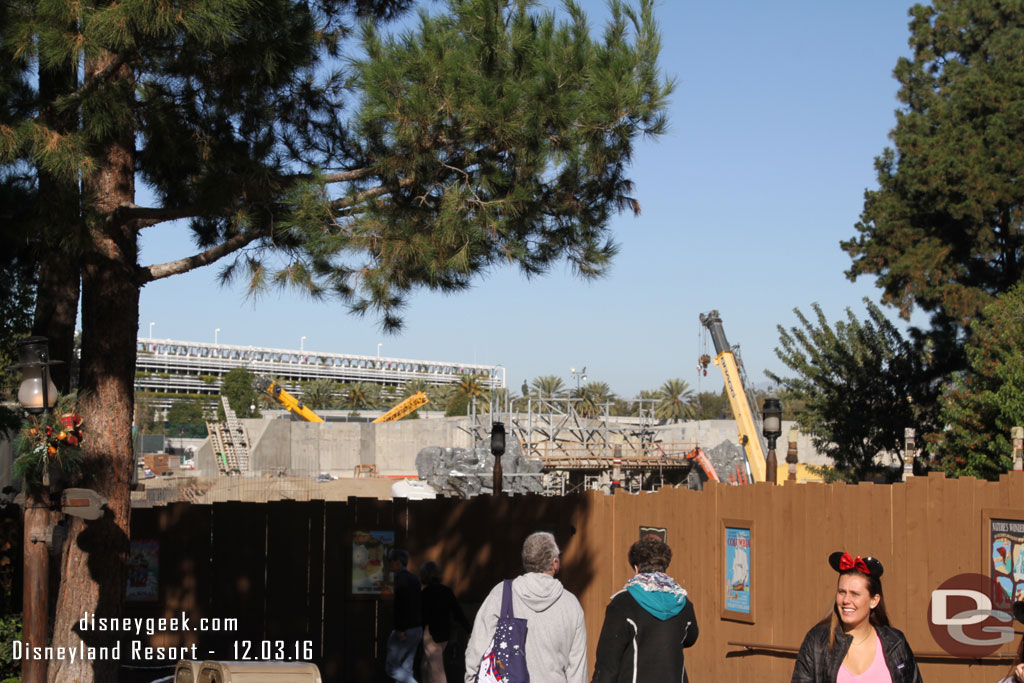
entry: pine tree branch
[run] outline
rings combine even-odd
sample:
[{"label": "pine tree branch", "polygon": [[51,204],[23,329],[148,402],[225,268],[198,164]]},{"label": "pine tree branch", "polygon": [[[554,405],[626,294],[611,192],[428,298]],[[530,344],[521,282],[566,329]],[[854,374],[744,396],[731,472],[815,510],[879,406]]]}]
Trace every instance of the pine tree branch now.
[{"label": "pine tree branch", "polygon": [[105,83],[109,81],[128,61],[127,55],[119,53],[102,69],[75,91],[58,99],[56,104],[59,109],[65,108],[76,103]]},{"label": "pine tree branch", "polygon": [[137,281],[140,286],[146,283],[189,271],[212,263],[224,256],[240,249],[263,236],[257,232],[242,232],[211,248],[185,258],[140,268]]},{"label": "pine tree branch", "polygon": [[[348,197],[342,197],[329,203],[332,210],[336,210],[345,209],[363,202],[368,199],[386,194],[390,192],[390,188],[383,186],[378,186],[356,194],[356,195]],[[401,178],[398,183],[399,187],[406,187],[410,185],[414,182],[412,178]]]},{"label": "pine tree branch", "polygon": [[170,208],[146,207],[135,205],[119,207],[115,219],[130,222],[134,221],[138,228],[150,227],[164,222],[186,218],[198,217],[202,213],[198,206],[190,206]]},{"label": "pine tree branch", "polygon": [[[327,183],[349,182],[349,181],[365,179],[373,174],[373,169],[369,168],[363,168],[323,175],[322,179]],[[306,174],[295,177],[305,179],[312,179],[313,176]]]}]

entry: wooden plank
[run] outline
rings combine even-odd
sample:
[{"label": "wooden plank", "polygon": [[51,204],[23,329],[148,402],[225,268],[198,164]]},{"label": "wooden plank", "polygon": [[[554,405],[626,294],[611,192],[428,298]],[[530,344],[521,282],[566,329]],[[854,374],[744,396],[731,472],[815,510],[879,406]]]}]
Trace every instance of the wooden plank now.
[{"label": "wooden plank", "polygon": [[295,656],[297,643],[311,642],[313,632],[320,630],[309,622],[310,607],[319,601],[320,587],[311,585],[310,561],[313,542],[311,536],[310,515],[316,506],[304,502],[276,501],[267,503],[266,615],[264,638],[274,641],[283,640],[285,652],[290,656]]},{"label": "wooden plank", "polygon": [[213,506],[211,533],[212,549],[211,613],[215,617],[226,619],[237,619],[238,630],[233,632],[226,630],[210,635],[218,654],[218,659],[237,659],[233,645],[240,640],[260,641],[264,632],[265,565],[266,555],[266,505],[254,503],[222,503]]}]

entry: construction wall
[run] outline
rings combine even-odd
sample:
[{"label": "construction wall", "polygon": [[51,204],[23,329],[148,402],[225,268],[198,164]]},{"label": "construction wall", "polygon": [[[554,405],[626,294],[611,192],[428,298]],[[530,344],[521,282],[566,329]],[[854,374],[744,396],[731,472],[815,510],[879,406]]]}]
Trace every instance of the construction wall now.
[{"label": "construction wall", "polygon": [[[415,458],[421,449],[431,446],[472,448],[474,442],[469,431],[471,418],[416,419],[377,424],[362,422],[335,422],[313,423],[276,418],[241,420],[251,444],[251,470],[258,473],[273,472],[284,469],[294,473],[311,473],[328,472],[337,476],[351,476],[356,465],[376,465],[380,474],[387,476],[407,476],[416,474]],[[653,428],[657,439],[671,445],[676,451],[688,450],[698,444],[707,449],[727,441],[735,444],[738,440],[735,420],[705,420],[662,425]],[[800,463],[821,465],[828,462],[813,449],[809,436],[801,434],[797,440]],[[198,451],[198,467],[203,474],[211,475],[217,471],[212,449],[207,441]],[[789,430],[794,423],[783,422],[783,433],[777,448],[779,462],[784,464]],[[598,420],[591,420],[588,428],[598,430]],[[525,418],[519,417],[518,422],[526,424]]]},{"label": "construction wall", "polygon": [[[586,614],[591,666],[607,600],[631,574],[625,556],[641,525],[664,527],[675,555],[669,572],[687,588],[696,608],[701,637],[685,658],[694,681],[789,681],[795,651],[807,630],[830,609],[837,579],[825,560],[834,549],[878,557],[885,564],[885,598],[892,623],[906,633],[928,683],[996,681],[1007,668],[1013,644],[989,658],[964,660],[947,656],[932,637],[926,618],[931,591],[956,574],[985,570],[987,531],[983,528],[985,510],[1013,519],[1024,519],[1024,474],[1014,473],[995,483],[932,476],[894,485],[795,484],[742,486],[710,485],[701,492],[667,488],[655,493],[607,496],[595,492],[569,497],[479,497],[471,500],[385,501],[350,499],[348,503],[229,503],[206,506],[180,504],[133,512],[133,538],[160,538],[160,600],[151,604],[130,604],[129,616],[216,616],[240,618],[241,632],[230,634],[163,634],[158,645],[176,645],[189,638],[212,644],[239,639],[311,639],[325,681],[381,681],[383,652],[391,617],[389,598],[351,594],[352,531],[391,530],[412,555],[412,570],[429,558],[443,564],[445,580],[468,608],[478,604],[497,580],[519,574],[521,540],[538,528],[554,532],[563,549],[562,580],[580,599]],[[724,520],[751,522],[752,624],[723,619],[725,573]]]}]

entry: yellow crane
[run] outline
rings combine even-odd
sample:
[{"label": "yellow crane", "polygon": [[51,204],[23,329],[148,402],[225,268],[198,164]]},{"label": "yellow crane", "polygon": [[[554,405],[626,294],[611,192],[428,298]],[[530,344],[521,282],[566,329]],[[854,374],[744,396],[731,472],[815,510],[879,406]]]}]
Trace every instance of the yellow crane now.
[{"label": "yellow crane", "polygon": [[290,412],[309,422],[325,422],[322,418],[290,394],[274,381],[266,377],[261,377],[256,378],[253,384],[254,388],[276,400]]},{"label": "yellow crane", "polygon": [[421,391],[413,394],[373,421],[375,423],[397,421],[429,402],[427,395]]},{"label": "yellow crane", "polygon": [[[757,423],[757,414],[744,388],[742,365],[733,349],[727,342],[719,312],[714,310],[700,316],[700,323],[709,330],[715,350],[714,363],[722,372],[728,397],[737,425],[739,440],[745,451],[753,481],[758,482],[766,482],[766,452]],[[704,357],[701,364],[707,365]]]}]

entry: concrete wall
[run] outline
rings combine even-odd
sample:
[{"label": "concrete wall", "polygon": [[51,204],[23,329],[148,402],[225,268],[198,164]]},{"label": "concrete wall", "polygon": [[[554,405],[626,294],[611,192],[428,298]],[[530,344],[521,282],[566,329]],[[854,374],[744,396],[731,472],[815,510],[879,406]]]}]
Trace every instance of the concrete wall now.
[{"label": "concrete wall", "polygon": [[[416,475],[415,458],[422,448],[433,446],[471,448],[473,444],[469,431],[470,418],[424,419],[375,424],[363,422],[337,422],[309,423],[282,418],[266,417],[262,419],[243,420],[252,448],[250,461],[253,472],[274,472],[281,469],[297,475],[326,472],[336,476],[351,477],[357,464],[376,465],[381,476],[401,476]],[[738,439],[735,420],[709,420],[656,426],[657,438],[663,442],[696,443],[707,449],[726,441],[736,443]],[[803,464],[827,464],[826,460],[813,449],[808,436],[800,434],[798,441],[798,458]],[[208,442],[198,452],[198,468],[205,470],[211,466],[217,471]],[[783,422],[783,435],[777,445],[778,462],[784,462],[791,422]]]}]

